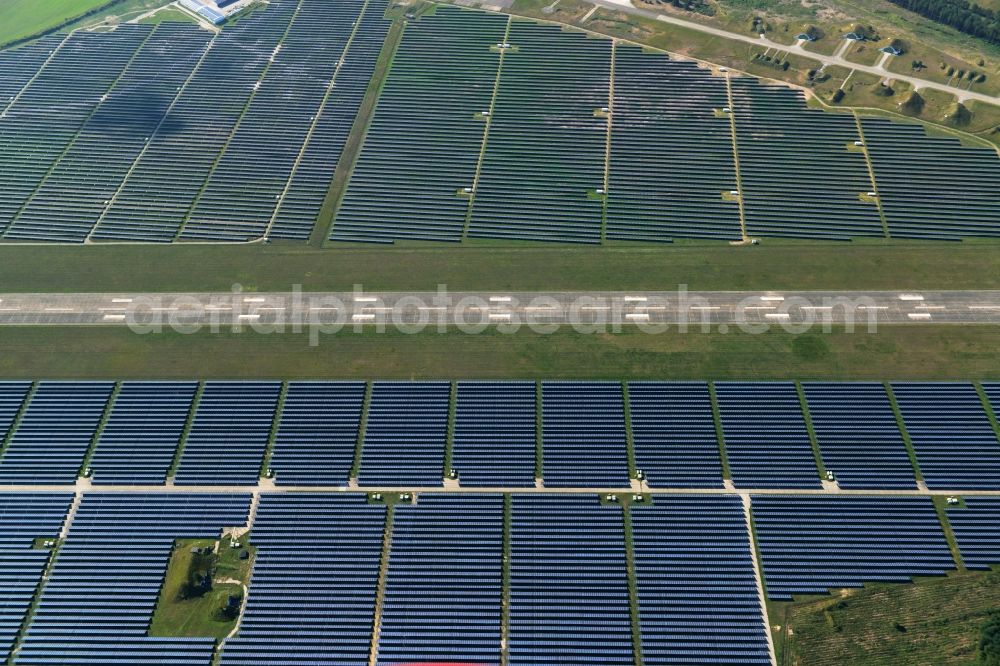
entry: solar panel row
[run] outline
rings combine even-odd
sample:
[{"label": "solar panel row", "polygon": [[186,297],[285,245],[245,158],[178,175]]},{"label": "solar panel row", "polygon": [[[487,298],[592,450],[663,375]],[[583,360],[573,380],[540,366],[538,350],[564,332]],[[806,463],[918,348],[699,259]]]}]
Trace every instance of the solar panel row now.
[{"label": "solar panel row", "polygon": [[9,238],[19,237],[10,227],[17,214],[56,163],[114,86],[136,53],[153,31],[148,25],[123,25],[112,33],[81,32],[73,33],[15,102],[0,116],[0,235]]},{"label": "solar panel row", "polygon": [[33,548],[34,540],[41,538],[52,539],[58,537],[73,497],[68,494],[34,493],[0,493],[0,656],[5,662],[10,658],[17,636],[29,614],[34,598],[50,556],[50,551]]},{"label": "solar panel row", "polygon": [[112,382],[46,382],[39,383],[18,425],[0,459],[0,484],[72,484],[76,482],[93,439],[97,432],[114,387]]},{"label": "solar panel row", "polygon": [[826,470],[833,473],[841,488],[916,488],[916,482],[913,467],[884,386],[876,383],[805,383],[804,389],[813,426]]},{"label": "solar panel row", "polygon": [[226,28],[213,42],[207,53],[181,91],[133,164],[100,218],[92,236],[96,240],[115,240],[168,242],[174,239],[234,131],[295,13],[298,3],[292,0],[274,0],[265,11],[255,13]]},{"label": "solar panel row", "polygon": [[766,631],[754,572],[749,533],[740,499],[736,497],[671,496],[657,498],[652,506],[635,505],[631,507],[639,617],[641,627],[643,664],[654,666],[676,664],[771,664]]},{"label": "solar panel row", "polygon": [[[737,496],[663,495],[631,507],[632,543],[626,542],[622,507],[585,495],[513,495],[510,500],[509,563],[504,563],[505,506],[503,496],[428,494],[395,509],[376,647],[377,663],[394,664],[416,658],[499,664],[504,649],[509,664],[576,663],[635,664],[635,646],[647,664],[705,663],[769,664],[768,645],[745,508]],[[217,538],[223,529],[247,523],[252,499],[246,494],[85,493],[45,584],[17,657],[17,664],[111,664],[125,654],[131,663],[211,664],[213,639],[152,637],[147,632],[176,539]],[[229,666],[339,664],[363,666],[371,653],[386,517],[385,507],[356,494],[262,493],[251,530],[256,553],[246,609],[237,636],[224,642],[220,663]],[[955,566],[931,500],[926,497],[765,495],[752,497],[752,510],[768,598],[777,600],[872,582],[905,582],[918,575],[942,575]],[[50,553],[31,548],[36,538],[57,538],[72,500],[69,494],[0,492],[0,645],[10,647],[25,618]],[[984,568],[1000,557],[995,534],[1000,514],[996,498],[971,498],[947,511],[965,560],[971,568]],[[509,566],[509,614],[505,644],[501,633],[504,566]],[[635,599],[630,599],[628,551],[634,553]],[[638,646],[633,644],[632,603],[636,608]]]},{"label": "solar panel row", "polygon": [[1000,498],[990,497],[966,497],[963,506],[947,506],[947,517],[954,534],[964,565],[970,569],[987,570],[1000,562]]},{"label": "solar panel row", "polygon": [[367,90],[390,25],[384,16],[389,0],[368,0],[334,80],[328,97],[297,162],[285,192],[278,204],[269,234],[271,238],[307,240],[316,224],[340,158],[342,150]]},{"label": "solar panel row", "polygon": [[[550,487],[626,488],[639,470],[649,488],[722,487],[723,471],[709,385],[699,382],[630,382],[627,400],[618,382],[543,382],[540,397],[533,382],[457,382],[454,417],[450,415],[452,386],[447,382],[374,382],[364,429],[364,382],[290,382],[281,416],[277,416],[281,382],[207,382],[198,405],[192,406],[197,384],[190,382],[124,382],[111,406],[113,383],[41,382],[29,401],[30,382],[0,382],[0,442],[0,483],[73,484],[85,463],[97,484],[161,484],[172,474],[180,485],[255,485],[273,439],[270,468],[278,485],[331,486],[348,484],[361,438],[360,483],[369,487],[439,487],[452,470],[463,487],[534,487],[537,475]],[[795,384],[788,382],[720,382],[715,385],[725,454],[734,486],[742,488],[819,488],[819,470]],[[887,392],[880,383],[808,383],[802,386],[822,461],[843,489],[903,489],[916,487],[915,474]],[[973,383],[897,383],[892,386],[923,478],[930,488],[959,491],[1000,489],[1000,443]],[[998,404],[999,384],[986,383],[983,391]],[[629,432],[635,461],[629,461]]]},{"label": "solar panel row", "polygon": [[729,105],[725,79],[709,75],[695,63],[674,61],[664,54],[650,54],[635,46],[617,45],[615,54],[613,115],[611,129],[610,179],[607,206],[607,238],[614,240],[647,241],[689,237],[731,240],[741,237],[738,205],[731,195],[724,199],[723,195],[737,190],[735,162],[729,118],[717,113]]},{"label": "solar panel row", "polygon": [[500,495],[424,496],[417,505],[396,506],[392,532],[392,542],[377,651],[377,663],[387,666],[409,663],[472,663],[482,666],[499,665],[501,652],[501,618],[503,539],[503,499]]},{"label": "solar panel row", "polygon": [[15,663],[31,666],[49,664],[76,666],[111,663],[196,665],[210,665],[214,647],[213,638],[167,638],[147,635],[175,539],[218,537],[222,528],[243,525],[248,521],[249,495],[95,493],[86,495],[77,510],[65,544],[61,545]]},{"label": "solar panel row", "polygon": [[93,474],[93,482],[99,484],[161,484],[165,482],[187,422],[197,387],[195,382],[128,382],[123,384],[116,397],[89,464]]},{"label": "solar panel row", "polygon": [[994,150],[962,146],[957,138],[930,137],[920,126],[889,122],[883,119],[867,118],[861,121],[890,235],[897,238],[908,238],[948,240],[969,237],[1000,237],[1000,202],[993,194],[1000,184],[1000,163]]},{"label": "solar panel row", "polygon": [[434,17],[407,24],[405,35],[393,61],[392,73],[382,90],[362,151],[352,173],[351,185],[341,203],[331,234],[331,240],[377,242],[388,239],[461,241],[470,198],[459,195],[474,182],[485,125],[488,114],[501,55],[489,48],[502,41],[508,19],[499,15],[470,12],[450,7],[437,8]]},{"label": "solar panel row", "polygon": [[[484,146],[475,145],[474,113],[483,105],[492,62],[480,43],[465,39],[470,32],[495,17],[453,9],[422,17],[408,27],[382,101],[333,231],[334,239],[388,243],[396,239],[459,240],[466,202],[453,194],[471,186],[467,164],[481,148],[483,157],[466,234],[470,237],[594,243],[603,239],[668,242],[674,238],[739,239],[741,198],[749,235],[843,240],[886,235],[878,206],[868,194],[874,189],[859,125],[852,116],[807,109],[802,92],[744,77],[724,79],[699,66],[618,44],[613,59],[610,45],[549,26],[514,20],[507,35],[496,100]],[[921,128],[868,119],[873,143],[869,147],[892,236],[1000,234],[1000,210],[987,194],[1000,186],[1000,164],[990,150],[964,150],[955,142],[926,138]],[[477,91],[453,101],[454,90],[428,98],[412,94],[413,80],[426,83],[445,71],[453,79],[460,64]],[[396,150],[415,141],[406,131],[416,117],[431,111],[435,117],[421,120],[421,128],[435,140],[418,140],[424,163]],[[460,37],[433,52],[427,49],[428,38],[447,31]],[[603,193],[605,146],[609,146],[609,192]],[[915,190],[906,186],[914,174],[926,187]],[[941,175],[941,164],[960,164],[956,172]],[[935,153],[933,159],[915,155],[926,145]],[[606,98],[613,68],[613,103]],[[739,155],[741,186],[737,182],[735,152]],[[971,211],[955,203],[972,198]],[[602,235],[602,209],[606,198],[605,231]],[[442,137],[446,125],[452,137]]]},{"label": "solar panel row", "polygon": [[211,41],[209,32],[184,24],[164,23],[158,25],[137,53],[117,83],[102,101],[13,221],[8,238],[78,242],[85,240],[165,114],[177,92],[190,75]]},{"label": "solar panel row", "polygon": [[717,382],[716,388],[721,424],[730,471],[734,485],[750,488],[821,488],[817,465],[795,385],[790,382],[761,383],[757,382]]},{"label": "solar panel row", "polygon": [[[470,237],[592,243],[604,240],[669,241],[675,238],[738,238],[741,198],[749,235],[844,239],[885,234],[864,153],[856,144],[866,144],[889,234],[895,237],[955,238],[1000,235],[1000,205],[989,196],[1000,183],[1000,162],[991,150],[963,148],[955,139],[929,138],[920,127],[876,119],[856,119],[806,108],[800,92],[740,77],[727,81],[692,64],[535,23],[503,17],[454,7],[410,21],[332,232],[333,239],[378,242],[400,239],[455,240]],[[262,237],[307,239],[316,222],[387,33],[386,0],[277,0],[226,27],[218,36],[181,23],[123,24],[112,31],[53,36],[0,54],[0,235],[13,240],[68,241],[246,241]],[[491,117],[485,119],[496,82],[500,83]],[[498,41],[508,42],[499,73]],[[742,186],[737,186],[734,137]]]},{"label": "solar panel row", "polygon": [[317,120],[350,36],[364,5],[364,0],[331,3],[314,0],[301,0],[279,48],[269,61],[266,73],[255,88],[253,97],[198,195],[180,234],[181,240],[248,241],[264,235],[311,129]]},{"label": "solar panel row", "polygon": [[972,489],[981,490],[1000,489],[1000,445],[975,387],[970,383],[912,383],[896,382],[891,385],[913,447],[919,468],[928,487],[932,489]]},{"label": "solar panel row", "polygon": [[467,236],[527,240],[595,243],[601,240],[603,197],[594,195],[605,187],[604,179],[608,121],[599,111],[608,108],[612,42],[588,38],[583,34],[563,31],[560,27],[513,20],[509,29],[508,42],[515,46],[505,56]]},{"label": "solar panel row", "polygon": [[188,433],[173,481],[179,485],[253,485],[257,483],[269,440],[281,389],[281,382],[209,382],[205,385]]},{"label": "solar panel row", "polygon": [[336,664],[346,666],[367,666],[369,658],[385,518],[385,506],[366,503],[363,497],[338,494],[266,494],[261,497],[253,528],[253,542],[257,549],[250,589],[238,636],[226,642],[221,661],[222,666],[313,666],[317,664]]},{"label": "solar panel row", "polygon": [[859,199],[873,187],[864,155],[847,149],[861,138],[852,115],[825,112],[805,107],[804,93],[787,87],[761,84],[757,79],[731,78],[733,102],[747,232],[753,236],[780,236],[845,240],[855,237],[884,236],[876,204]]},{"label": "solar panel row", "polygon": [[753,496],[753,515],[769,599],[787,600],[798,594],[824,594],[832,588],[859,587],[868,582],[908,582],[915,576],[942,575],[956,567],[930,497],[848,496],[844,497],[770,496]]}]

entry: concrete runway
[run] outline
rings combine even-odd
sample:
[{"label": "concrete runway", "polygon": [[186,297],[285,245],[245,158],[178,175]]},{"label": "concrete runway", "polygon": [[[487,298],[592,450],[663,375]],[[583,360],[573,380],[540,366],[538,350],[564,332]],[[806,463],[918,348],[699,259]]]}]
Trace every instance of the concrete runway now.
[{"label": "concrete runway", "polygon": [[72,293],[0,294],[0,325],[216,325],[339,324],[350,325],[402,324],[503,326],[532,324],[579,325],[603,324],[622,325],[763,325],[855,324],[860,327],[870,324],[1000,324],[1000,291],[964,291],[781,292],[441,292],[159,293]]}]

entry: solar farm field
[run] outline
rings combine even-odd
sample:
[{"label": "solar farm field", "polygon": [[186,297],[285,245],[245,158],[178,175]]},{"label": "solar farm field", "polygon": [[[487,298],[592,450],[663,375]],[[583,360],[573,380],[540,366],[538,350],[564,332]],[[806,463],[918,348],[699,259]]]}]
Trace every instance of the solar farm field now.
[{"label": "solar farm field", "polygon": [[[110,663],[123,653],[134,663],[308,666],[453,662],[484,664],[588,663],[596,654],[607,665],[775,664],[771,609],[798,618],[794,599],[875,584],[902,583],[1000,564],[994,533],[1000,522],[1000,502],[961,481],[936,496],[915,486],[889,490],[880,478],[851,477],[845,488],[819,473],[840,466],[825,457],[836,441],[866,434],[874,419],[884,440],[907,447],[917,436],[905,414],[893,424],[884,415],[909,391],[941,396],[953,407],[932,415],[922,427],[953,430],[968,418],[991,419],[1000,393],[995,383],[908,383],[504,382],[341,382],[259,381],[0,382],[0,558],[9,565],[0,572],[0,651],[13,665]],[[816,487],[804,490],[799,466],[778,467],[767,477],[748,475],[738,459],[779,461],[803,437]],[[215,588],[230,589],[232,634],[214,633],[224,610],[194,602]],[[1000,433],[983,434],[977,456],[986,466],[1000,461]],[[167,603],[189,619],[174,629],[151,623]],[[195,582],[178,600],[164,598],[165,584],[189,574]],[[759,409],[772,404],[767,416],[733,426],[736,409]],[[788,443],[778,450],[764,441],[777,419]],[[836,417],[836,409],[871,414],[852,423]],[[121,442],[130,438],[139,443],[129,464]],[[786,649],[802,649],[777,629]]]},{"label": "solar farm field", "polygon": [[315,0],[276,0],[215,35],[189,23],[125,24],[110,32],[80,32],[55,36],[2,54],[15,64],[23,57],[38,69],[4,68],[4,95],[0,108],[0,139],[4,147],[0,173],[0,232],[6,240],[79,242],[94,241],[168,242],[173,240],[246,241],[274,233],[277,238],[309,236],[388,30],[384,0],[332,4]]},{"label": "solar farm field", "polygon": [[[446,488],[449,482],[479,488],[627,488],[640,482],[645,489],[722,488],[725,482],[738,489],[820,490],[829,485],[852,491],[914,491],[919,480],[932,490],[1000,491],[1000,447],[993,419],[1000,406],[997,384],[986,382],[816,382],[516,381],[204,381],[78,381],[0,382],[0,427],[6,430],[0,465],[0,485],[71,484],[84,472],[98,485],[255,486],[262,474],[279,487]],[[882,439],[882,447],[852,452],[851,442],[875,437]],[[960,447],[952,442],[958,430],[971,433]]]},{"label": "solar farm field", "polygon": [[[669,242],[675,239],[745,240],[754,237],[848,240],[858,238],[960,238],[1000,235],[1000,217],[987,193],[1000,186],[1000,160],[993,150],[963,148],[956,139],[930,138],[918,126],[811,110],[801,92],[746,77],[723,74],[660,54],[546,24],[512,18],[487,52],[487,33],[475,43],[465,33],[498,17],[443,6],[406,28],[399,52],[408,56],[391,69],[360,159],[333,222],[329,240],[388,243],[400,240],[454,241],[476,239],[601,243],[607,241]],[[433,105],[400,99],[399,91],[424,76],[457,76],[473,60],[482,64],[475,95],[448,106],[448,96],[436,95]],[[408,144],[415,106],[434,114],[435,124],[452,113],[464,123],[452,126],[452,140],[442,142],[441,127],[421,138],[427,160],[389,158],[385,147]],[[408,54],[425,51],[426,34],[456,33],[448,48],[427,55],[416,68]],[[934,158],[911,157],[913,142],[936,152]],[[481,121],[478,167],[468,165],[477,151],[474,120]],[[435,154],[453,157],[438,169]],[[916,178],[925,185],[918,190],[904,186]],[[496,69],[492,100],[486,88]],[[923,220],[924,230],[914,228],[913,216]],[[956,203],[972,197],[972,209]],[[421,183],[416,191],[398,183]]]},{"label": "solar farm field", "polygon": [[[356,0],[333,4],[316,0],[275,0],[215,33],[188,22],[124,23],[111,30],[54,34],[0,54],[0,241],[47,243],[245,243],[265,240],[363,242],[573,243],[667,243],[675,240],[738,241],[766,237],[816,240],[997,238],[1000,234],[1000,210],[992,194],[1000,185],[1000,157],[992,150],[962,146],[957,139],[929,137],[920,126],[808,109],[801,92],[554,25],[446,6],[405,13],[385,0]],[[403,37],[386,41],[391,27]]]}]

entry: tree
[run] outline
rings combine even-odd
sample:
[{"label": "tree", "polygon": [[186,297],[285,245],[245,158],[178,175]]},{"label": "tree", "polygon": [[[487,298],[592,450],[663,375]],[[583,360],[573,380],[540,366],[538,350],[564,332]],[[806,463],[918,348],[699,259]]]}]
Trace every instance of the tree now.
[{"label": "tree", "polygon": [[980,630],[980,639],[978,648],[980,663],[984,666],[1000,666],[1000,611],[992,611]]}]

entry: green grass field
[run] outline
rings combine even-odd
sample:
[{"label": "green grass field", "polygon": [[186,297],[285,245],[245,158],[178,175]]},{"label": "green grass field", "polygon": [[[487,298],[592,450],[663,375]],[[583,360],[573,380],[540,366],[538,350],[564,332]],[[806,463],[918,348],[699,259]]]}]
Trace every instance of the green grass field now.
[{"label": "green grass field", "polygon": [[[176,542],[169,562],[164,581],[150,627],[149,634],[156,637],[210,637],[218,639],[225,638],[237,622],[225,618],[218,612],[227,602],[229,595],[243,595],[242,587],[238,584],[215,582],[209,592],[198,598],[184,599],[180,597],[181,588],[186,581],[192,557],[191,547],[213,547],[216,541],[212,539],[181,539]],[[228,539],[223,539],[220,546],[214,577],[216,581],[224,579],[248,582],[252,560],[239,560],[239,549],[230,548]]]},{"label": "green grass field", "polygon": [[938,666],[973,666],[978,663],[976,652],[980,629],[990,611],[1000,609],[1000,572],[965,572],[941,578],[922,579],[911,585],[875,585],[816,600],[768,605],[770,625],[782,629],[774,631],[779,666]]},{"label": "green grass field", "polygon": [[882,327],[877,334],[839,331],[794,336],[777,330],[766,334],[677,332],[649,335],[627,326],[618,334],[583,334],[566,329],[549,336],[526,331],[506,335],[493,331],[471,336],[457,331],[411,335],[395,332],[344,332],[320,337],[319,346],[310,347],[308,334],[242,332],[138,335],[123,327],[0,327],[0,378],[72,378],[105,379],[168,378],[358,378],[439,379],[496,378],[725,379],[1000,379],[1000,326],[909,326]]},{"label": "green grass field", "polygon": [[80,16],[90,11],[113,3],[105,0],[3,0],[0,3],[0,45],[37,34]]},{"label": "green grass field", "polygon": [[659,246],[616,245],[601,247],[469,245],[465,246],[401,246],[394,248],[317,248],[300,245],[181,245],[0,246],[0,292],[228,291],[235,282],[252,291],[287,291],[299,283],[305,291],[350,290],[357,283],[370,290],[433,290],[441,283],[453,290],[674,290],[681,283],[700,290],[967,289],[1000,289],[1000,245],[994,242],[939,243],[931,242],[880,242],[834,243],[765,240],[760,246],[733,247],[723,243],[681,243]]}]

